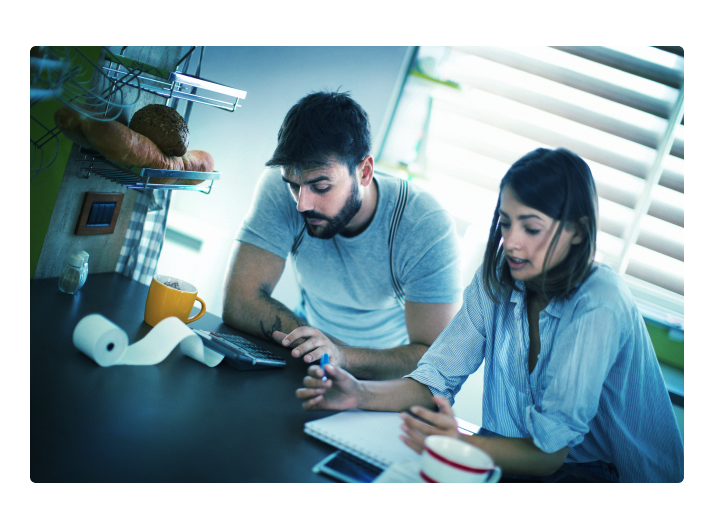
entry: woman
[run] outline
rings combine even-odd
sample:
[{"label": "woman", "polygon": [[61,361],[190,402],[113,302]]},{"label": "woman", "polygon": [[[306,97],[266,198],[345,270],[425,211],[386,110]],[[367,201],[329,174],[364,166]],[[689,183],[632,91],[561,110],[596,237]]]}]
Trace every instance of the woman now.
[{"label": "woman", "polygon": [[[425,436],[439,434],[455,437],[481,448],[508,474],[550,476],[565,462],[595,471],[608,480],[627,482],[683,481],[683,443],[646,326],[623,279],[606,266],[594,263],[597,226],[597,194],[588,164],[566,149],[537,149],[517,161],[504,176],[483,263],[465,292],[462,308],[422,358],[416,370],[402,379],[383,381],[359,381],[335,365],[312,366],[297,394],[306,409],[361,409],[399,411],[410,409],[427,423],[404,413],[404,442],[420,453]],[[500,438],[459,435],[450,404],[468,376],[484,362],[483,426],[504,436]],[[305,352],[314,342],[297,346]]]}]

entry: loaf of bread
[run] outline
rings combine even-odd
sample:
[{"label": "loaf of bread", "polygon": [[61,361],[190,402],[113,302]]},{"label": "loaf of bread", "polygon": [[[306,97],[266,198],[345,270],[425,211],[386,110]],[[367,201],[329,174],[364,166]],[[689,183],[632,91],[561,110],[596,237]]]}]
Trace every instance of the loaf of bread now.
[{"label": "loaf of bread", "polygon": [[81,114],[70,108],[65,106],[63,106],[56,111],[54,116],[55,124],[67,138],[85,148],[93,150],[93,147],[85,136],[81,128]]},{"label": "loaf of bread", "polygon": [[170,107],[158,104],[150,104],[135,112],[129,123],[129,128],[148,138],[155,143],[162,152],[168,156],[182,156],[186,153],[189,142],[189,130],[186,122],[178,112]]},{"label": "loaf of bread", "polygon": [[[116,121],[99,121],[85,117],[69,107],[63,107],[55,113],[55,121],[58,128],[68,137],[79,144],[96,150],[108,160],[128,166],[164,170],[179,171],[214,172],[214,159],[208,152],[197,150],[187,152],[182,156],[166,156],[152,140]],[[149,182],[160,183],[176,183],[186,185],[194,185],[205,180],[168,178],[151,178]]]}]

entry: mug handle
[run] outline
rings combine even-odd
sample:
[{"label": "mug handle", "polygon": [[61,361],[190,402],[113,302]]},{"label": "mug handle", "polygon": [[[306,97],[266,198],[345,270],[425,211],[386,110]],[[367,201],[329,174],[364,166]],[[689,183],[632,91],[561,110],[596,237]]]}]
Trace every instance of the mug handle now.
[{"label": "mug handle", "polygon": [[502,471],[500,466],[495,466],[490,477],[484,482],[487,483],[496,483],[500,480],[502,473]]},{"label": "mug handle", "polygon": [[205,314],[206,310],[206,305],[205,303],[200,297],[196,296],[196,301],[200,302],[201,306],[201,308],[198,314],[197,314],[193,317],[186,320],[186,324],[188,324],[197,320],[200,318]]}]

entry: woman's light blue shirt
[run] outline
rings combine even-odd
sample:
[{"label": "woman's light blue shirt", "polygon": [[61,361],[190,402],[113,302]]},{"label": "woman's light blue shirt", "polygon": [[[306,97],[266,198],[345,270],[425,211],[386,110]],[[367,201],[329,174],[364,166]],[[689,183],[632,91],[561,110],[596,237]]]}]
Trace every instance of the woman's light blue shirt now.
[{"label": "woman's light blue shirt", "polygon": [[[619,472],[621,482],[681,482],[683,478],[683,443],[655,353],[642,317],[624,281],[607,266],[597,265],[590,276],[568,300],[552,300],[539,316],[540,355],[532,373],[528,372],[529,332],[525,293],[514,291],[498,305],[493,303],[483,287],[480,268],[464,293],[463,304],[459,312],[426,353],[410,377],[428,386],[433,394],[447,397],[452,401],[466,379],[485,361],[483,408],[483,426],[506,437],[532,437],[537,447],[549,454],[569,445],[568,462],[587,462],[599,460],[614,464]],[[518,288],[524,290],[523,282],[517,281]]]}]

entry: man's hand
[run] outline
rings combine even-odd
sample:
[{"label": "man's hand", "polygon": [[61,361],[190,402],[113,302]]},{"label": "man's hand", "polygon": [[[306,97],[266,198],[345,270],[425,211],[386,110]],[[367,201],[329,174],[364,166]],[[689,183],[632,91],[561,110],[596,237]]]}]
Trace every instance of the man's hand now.
[{"label": "man's hand", "polygon": [[343,368],[345,367],[345,359],[344,352],[327,336],[318,329],[306,326],[302,326],[297,328],[288,334],[278,331],[273,332],[273,338],[284,346],[292,348],[292,357],[302,357],[305,362],[310,363],[320,359],[326,352],[329,356],[330,364]]},{"label": "man's hand", "polygon": [[440,407],[440,412],[434,412],[420,406],[413,406],[411,410],[420,420],[405,412],[401,414],[403,421],[401,428],[407,436],[401,436],[402,441],[418,453],[423,453],[425,437],[433,435],[442,435],[456,438],[460,438],[454,414],[447,398],[437,396],[432,399]]},{"label": "man's hand", "polygon": [[[296,390],[296,397],[304,401],[302,406],[306,410],[343,410],[355,408],[359,405],[359,397],[361,390],[358,380],[345,371],[330,364],[326,364],[324,369],[317,365],[309,367],[308,374],[303,381],[304,387]],[[323,380],[324,375],[327,379]]]}]

